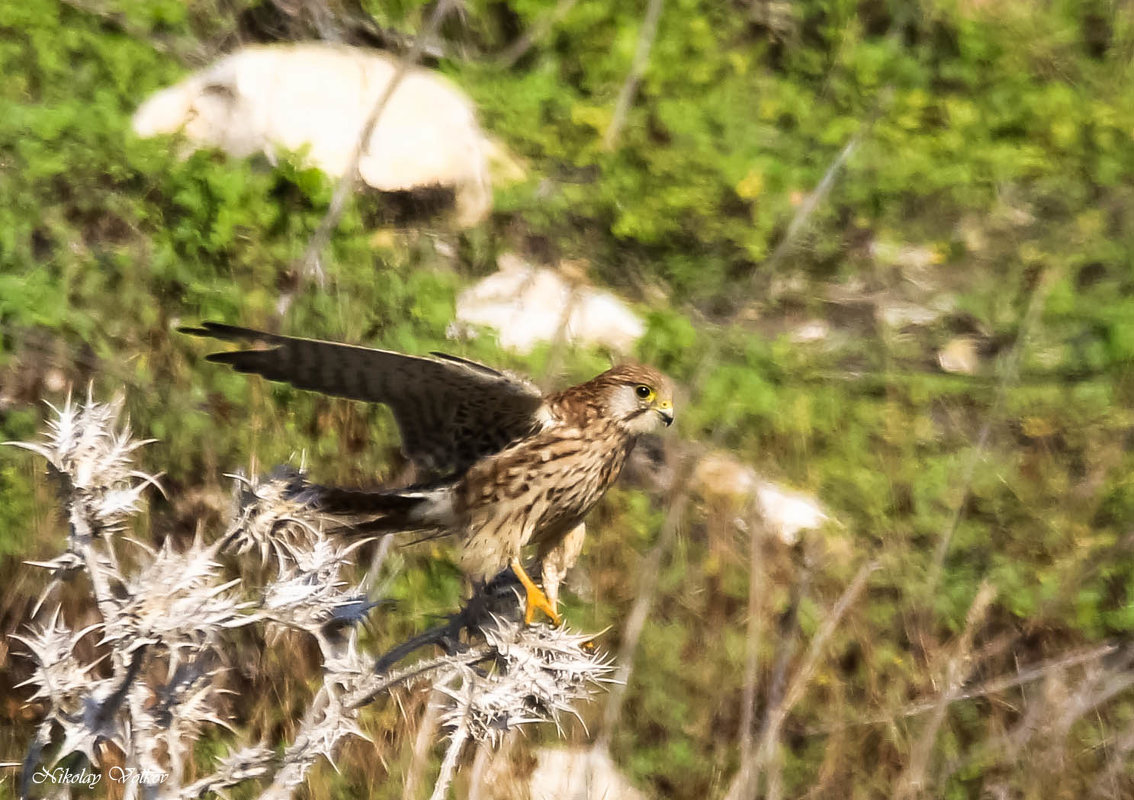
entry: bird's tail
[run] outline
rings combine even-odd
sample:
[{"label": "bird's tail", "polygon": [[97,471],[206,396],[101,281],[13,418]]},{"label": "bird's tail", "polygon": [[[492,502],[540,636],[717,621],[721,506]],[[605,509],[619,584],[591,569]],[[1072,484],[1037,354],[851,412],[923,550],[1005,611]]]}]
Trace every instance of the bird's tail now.
[{"label": "bird's tail", "polygon": [[446,485],[426,487],[409,487],[402,489],[350,489],[305,483],[296,497],[341,525],[346,531],[369,534],[377,534],[410,531],[430,533],[443,533],[452,527],[452,507],[450,487]]}]

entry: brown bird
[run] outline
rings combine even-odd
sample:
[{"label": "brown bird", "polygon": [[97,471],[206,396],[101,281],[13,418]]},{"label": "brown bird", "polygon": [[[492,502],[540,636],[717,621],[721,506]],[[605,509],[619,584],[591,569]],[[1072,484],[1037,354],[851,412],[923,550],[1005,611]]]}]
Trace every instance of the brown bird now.
[{"label": "brown bird", "polygon": [[526,621],[541,609],[558,625],[557,609],[526,573],[520,561],[523,546],[533,544],[540,564],[553,562],[562,569],[562,548],[577,546],[570,535],[616,480],[639,436],[673,422],[672,384],[667,377],[651,367],[630,363],[619,365],[582,384],[545,397],[531,381],[462,358],[436,353],[427,358],[344,344],[283,336],[207,321],[202,328],[181,329],[190,334],[255,345],[253,349],[210,354],[208,360],[300,388],[390,406],[400,430],[404,454],[428,480],[406,488],[365,490],[313,487],[314,502],[324,513],[349,515],[364,532],[418,531],[433,535],[454,534],[463,537],[461,568],[473,581],[484,581],[510,566],[526,590]]}]

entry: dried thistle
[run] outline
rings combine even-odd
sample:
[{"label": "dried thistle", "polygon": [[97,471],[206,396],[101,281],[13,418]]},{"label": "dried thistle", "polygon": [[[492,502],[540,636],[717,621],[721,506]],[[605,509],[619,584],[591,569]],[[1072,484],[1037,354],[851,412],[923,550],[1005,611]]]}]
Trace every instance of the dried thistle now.
[{"label": "dried thistle", "polygon": [[607,656],[590,647],[594,636],[575,633],[563,627],[525,626],[497,616],[482,631],[490,655],[485,664],[459,669],[456,685],[438,686],[453,702],[441,718],[450,732],[465,727],[468,736],[478,742],[497,743],[501,734],[524,724],[551,721],[559,728],[562,714],[567,713],[577,716],[576,703],[590,698],[596,688],[608,681],[612,669]]},{"label": "dried thistle", "polygon": [[59,620],[60,610],[56,608],[46,623],[30,625],[26,635],[12,634],[12,638],[24,644],[37,667],[32,677],[17,685],[17,688],[30,685],[36,685],[37,689],[28,700],[46,699],[56,708],[73,708],[80,696],[88,690],[91,683],[90,673],[95,664],[81,664],[74,652],[75,645],[88,633],[98,628],[99,624],[91,625],[77,632],[73,632]]},{"label": "dried thistle", "polygon": [[309,505],[301,496],[303,484],[302,472],[291,467],[281,466],[265,476],[250,479],[238,473],[231,475],[235,482],[233,520],[222,541],[224,547],[239,555],[255,551],[263,563],[275,563],[281,570],[299,561],[321,536],[317,520]]},{"label": "dried thistle", "polygon": [[233,589],[240,583],[239,579],[219,584],[219,564],[212,559],[213,551],[197,542],[185,553],[176,553],[168,541],[137,573],[124,577],[122,596],[111,599],[112,615],[107,621],[104,640],[128,652],[145,645],[160,644],[177,659],[185,651],[193,652],[216,644],[220,631],[250,624],[258,619],[257,615],[245,612],[255,603],[238,601]]},{"label": "dried thistle", "polygon": [[[120,423],[122,400],[100,405],[88,397],[84,404],[65,403],[42,441],[19,446],[45,457],[58,481],[70,528],[68,552],[35,565],[51,570],[53,582],[85,574],[102,620],[73,632],[55,611],[17,636],[36,666],[23,686],[34,687],[30,698],[48,707],[23,765],[23,792],[38,764],[79,752],[96,764],[107,742],[115,743],[138,770],[173,778],[146,790],[147,796],[188,798],[222,790],[247,780],[273,778],[265,797],[289,797],[321,757],[332,763],[344,737],[364,736],[357,718],[361,706],[398,685],[427,682],[449,698],[442,717],[450,740],[437,793],[446,791],[464,741],[496,743],[505,731],[540,720],[556,723],[609,677],[609,662],[588,647],[591,637],[559,629],[519,625],[520,604],[510,584],[495,582],[443,626],[406,642],[377,660],[359,649],[359,626],[377,605],[368,598],[365,585],[346,577],[360,541],[349,544],[324,534],[303,493],[302,473],[282,468],[261,479],[237,478],[233,518],[226,531],[209,545],[200,537],[180,551],[168,540],[160,549],[110,534],[123,531],[141,507],[144,489],[156,480],[133,467],[132,454],[146,442],[133,440],[128,424]],[[190,743],[209,727],[229,727],[219,711],[227,631],[259,623],[288,627],[314,635],[323,655],[323,682],[290,744],[280,752],[266,743],[236,749],[217,761],[213,773],[187,786],[181,785]],[[219,556],[223,552],[239,556],[254,552],[275,568],[276,577],[258,590],[224,578]],[[109,650],[102,676],[75,654],[77,641],[97,629]],[[446,654],[401,666],[407,657],[424,646],[440,646]],[[138,547],[127,562],[115,551],[126,540]]]},{"label": "dried thistle", "polygon": [[70,395],[61,409],[51,406],[57,417],[49,423],[49,432],[37,443],[9,442],[3,443],[33,452],[46,458],[53,475],[62,480],[65,501],[75,510],[80,508],[89,523],[94,523],[94,533],[118,531],[129,517],[138,512],[141,494],[149,484],[156,485],[157,478],[133,468],[133,453],[153,440],[134,440],[128,420],[118,424],[124,400],[120,395],[105,404],[94,402],[89,389],[85,403],[75,403]]}]

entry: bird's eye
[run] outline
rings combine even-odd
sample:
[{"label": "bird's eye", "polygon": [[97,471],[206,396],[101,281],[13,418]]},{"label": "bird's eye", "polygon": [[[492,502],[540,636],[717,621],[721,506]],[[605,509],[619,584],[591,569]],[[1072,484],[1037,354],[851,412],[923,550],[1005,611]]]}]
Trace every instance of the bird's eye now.
[{"label": "bird's eye", "polygon": [[638,385],[635,390],[638,397],[642,399],[649,399],[653,394],[653,390],[649,387],[645,385]]}]

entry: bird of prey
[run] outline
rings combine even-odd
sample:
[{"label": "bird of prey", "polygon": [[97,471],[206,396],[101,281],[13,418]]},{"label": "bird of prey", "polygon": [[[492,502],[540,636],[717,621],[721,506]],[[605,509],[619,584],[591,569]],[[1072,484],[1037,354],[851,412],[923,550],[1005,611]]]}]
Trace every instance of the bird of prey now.
[{"label": "bird of prey", "polygon": [[207,360],[307,390],[389,406],[400,429],[404,454],[427,480],[406,488],[365,490],[314,487],[314,502],[322,512],[351,516],[357,530],[369,532],[417,531],[432,535],[456,534],[462,538],[461,570],[473,581],[485,581],[509,566],[526,590],[525,620],[530,623],[538,609],[559,624],[556,607],[525,572],[521,562],[522,547],[534,545],[539,562],[563,562],[556,549],[579,547],[573,532],[618,477],[639,436],[674,422],[672,382],[652,367],[624,362],[584,383],[545,396],[528,380],[461,358],[438,353],[422,357],[338,343],[283,336],[207,321],[202,327],[181,329],[187,333],[250,345],[251,349],[209,354]]}]

